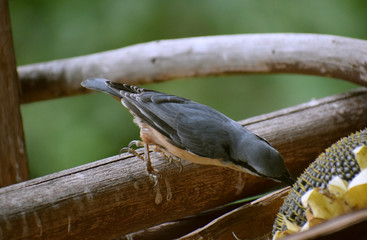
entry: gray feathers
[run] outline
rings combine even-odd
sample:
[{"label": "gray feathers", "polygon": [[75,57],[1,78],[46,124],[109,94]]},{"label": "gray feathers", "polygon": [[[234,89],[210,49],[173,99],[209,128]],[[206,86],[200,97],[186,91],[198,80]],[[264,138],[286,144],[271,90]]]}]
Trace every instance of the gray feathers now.
[{"label": "gray feathers", "polygon": [[175,96],[124,84],[112,82],[105,79],[88,79],[81,84],[87,88],[104,92],[120,99],[123,105],[137,118],[141,121],[147,124],[165,137],[169,143],[181,149],[185,150],[198,156],[213,159],[221,159],[223,166],[235,164],[238,168],[256,175],[270,178],[279,181],[283,181],[290,184],[293,180],[288,171],[279,152],[263,139],[252,133],[233,120],[221,113],[209,107],[181,97]]},{"label": "gray feathers", "polygon": [[[122,89],[121,84],[117,84],[112,82],[107,82],[107,85],[115,91],[119,89],[122,97],[122,101],[126,107],[142,120],[147,123],[169,139],[173,145],[191,152],[200,156],[212,158],[227,158],[228,142],[225,140],[228,139],[228,126],[234,123],[237,123],[213,109],[206,106],[187,99],[175,96],[149,90],[132,88],[125,85]],[[127,88],[136,92],[125,91],[121,90]]]}]

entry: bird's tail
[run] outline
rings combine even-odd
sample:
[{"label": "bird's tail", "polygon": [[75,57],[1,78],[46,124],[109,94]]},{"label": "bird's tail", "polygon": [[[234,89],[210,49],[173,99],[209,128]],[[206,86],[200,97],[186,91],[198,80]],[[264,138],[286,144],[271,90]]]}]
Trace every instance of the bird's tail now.
[{"label": "bird's tail", "polygon": [[109,80],[101,78],[92,78],[84,81],[80,84],[84,87],[93,90],[101,91],[105,93],[109,94],[119,99],[123,98],[122,97],[119,93],[110,88],[108,85]]}]

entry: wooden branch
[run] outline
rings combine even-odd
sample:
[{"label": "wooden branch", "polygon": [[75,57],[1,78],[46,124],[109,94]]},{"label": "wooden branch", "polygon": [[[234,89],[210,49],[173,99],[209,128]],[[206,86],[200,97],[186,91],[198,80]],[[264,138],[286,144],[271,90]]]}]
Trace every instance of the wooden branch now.
[{"label": "wooden branch", "polygon": [[182,219],[176,220],[172,222],[164,223],[123,236],[113,240],[127,240],[131,239],[138,240],[163,239],[177,239],[198,229],[199,228],[203,227],[215,219],[239,207],[246,203],[239,204],[231,204],[220,206],[210,210],[194,215],[186,217]]},{"label": "wooden branch", "polygon": [[81,93],[86,90],[80,87],[80,82],[90,77],[103,77],[116,81],[132,84],[138,84],[169,80],[176,78],[230,74],[263,73],[291,73],[308,74],[331,77],[347,80],[367,87],[367,41],[328,35],[306,34],[247,34],[240,35],[217,36],[158,41],[135,45],[111,51],[67,59],[29,65],[19,67],[18,70],[23,91],[22,102],[29,102]]},{"label": "wooden branch", "polygon": [[[163,176],[158,186],[154,187],[147,177],[144,164],[139,159],[125,155],[121,158],[113,157],[0,189],[0,232],[5,239],[18,238],[69,239],[109,239],[162,223],[168,222],[248,196],[263,192],[274,186],[274,182],[219,167],[199,165],[183,162],[183,171],[179,174],[179,167],[167,164],[156,154],[152,154],[153,164]],[[261,136],[265,136],[283,155],[293,175],[298,175],[321,151],[339,138],[366,126],[367,112],[367,89],[360,89],[344,94],[338,95],[251,119],[245,121],[249,128]]]},{"label": "wooden branch", "polygon": [[216,239],[218,240],[235,239],[235,236],[240,239],[257,239],[260,237],[271,237],[272,226],[277,213],[289,191],[290,187],[276,191],[278,192],[270,194],[265,197],[245,205],[234,210],[214,220],[206,226],[195,231],[179,239],[180,240],[203,239]]},{"label": "wooden branch", "polygon": [[[240,207],[246,204],[245,198],[240,200],[236,202],[215,207],[214,209],[210,209],[203,212],[170,222],[160,224],[156,226],[150,227],[118,238],[113,240],[127,240],[131,239],[138,240],[163,239],[177,239],[190,233],[195,231],[199,228],[205,227],[208,224],[213,221],[217,221],[216,219]],[[247,204],[251,202],[250,198],[256,199],[258,195],[248,198]],[[279,211],[277,209],[273,211]]]},{"label": "wooden branch", "polygon": [[22,121],[20,113],[20,109],[19,92],[20,88],[18,78],[16,71],[15,58],[14,54],[8,5],[7,0],[0,0],[0,84],[0,187],[23,181],[28,179],[28,170],[25,146]]}]

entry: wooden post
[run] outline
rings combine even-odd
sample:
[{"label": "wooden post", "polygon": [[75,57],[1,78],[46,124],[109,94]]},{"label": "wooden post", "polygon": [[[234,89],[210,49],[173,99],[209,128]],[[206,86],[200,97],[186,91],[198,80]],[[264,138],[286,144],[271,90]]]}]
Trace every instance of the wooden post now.
[{"label": "wooden post", "polygon": [[28,179],[28,170],[22,122],[20,111],[19,91],[20,87],[16,70],[15,58],[14,53],[12,38],[8,4],[7,0],[0,0],[0,187],[23,181]]}]

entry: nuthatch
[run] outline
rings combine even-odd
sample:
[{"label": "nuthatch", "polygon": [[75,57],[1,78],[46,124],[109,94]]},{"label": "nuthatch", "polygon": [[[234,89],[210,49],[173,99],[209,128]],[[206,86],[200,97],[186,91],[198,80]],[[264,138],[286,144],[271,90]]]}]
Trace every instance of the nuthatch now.
[{"label": "nuthatch", "polygon": [[190,161],[194,163],[226,167],[273,180],[292,184],[294,180],[289,173],[279,152],[266,141],[248,130],[235,121],[221,113],[209,107],[184,98],[155,91],[118,83],[99,78],[85,80],[81,85],[87,88],[107,93],[120,100],[134,117],[134,121],[140,128],[140,135],[145,148],[144,156],[147,163],[147,169],[150,174],[153,170],[149,157],[149,145],[153,145],[155,149],[167,155]]}]

